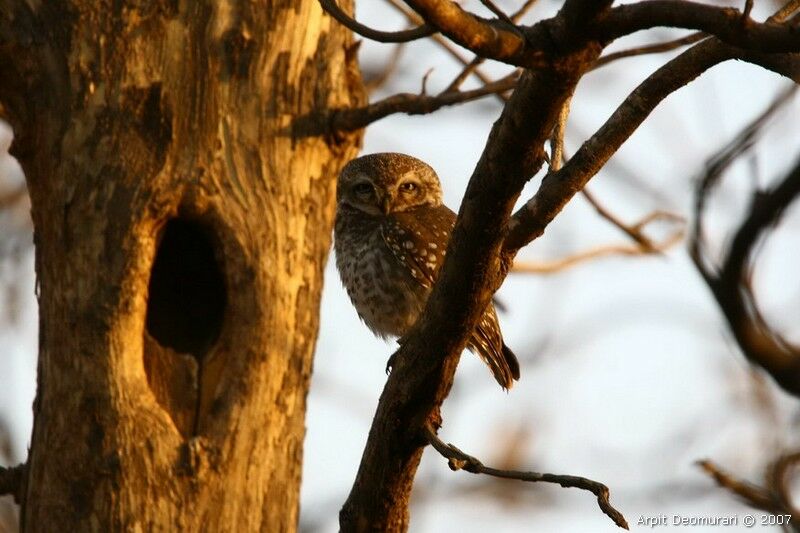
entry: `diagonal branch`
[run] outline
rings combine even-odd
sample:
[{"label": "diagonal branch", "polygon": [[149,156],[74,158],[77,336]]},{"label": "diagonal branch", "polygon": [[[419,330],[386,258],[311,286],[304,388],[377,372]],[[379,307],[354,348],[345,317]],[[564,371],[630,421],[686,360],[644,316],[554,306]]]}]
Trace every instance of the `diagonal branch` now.
[{"label": "diagonal branch", "polygon": [[767,54],[743,50],[723,44],[715,39],[708,39],[697,44],[661,67],[638,86],[625,100],[597,132],[585,142],[572,158],[558,171],[547,175],[536,194],[512,217],[505,245],[506,250],[512,253],[541,235],[548,224],[575,194],[582,189],[657,106],[665,98],[715,65],[731,59],[744,59],[784,75],[794,80],[800,80],[800,54]]},{"label": "diagonal branch", "polygon": [[441,454],[447,461],[452,471],[461,470],[476,474],[483,474],[505,479],[510,479],[531,482],[538,482],[555,483],[567,488],[578,488],[592,492],[597,498],[598,504],[603,513],[610,517],[619,528],[630,529],[623,515],[610,504],[609,499],[610,491],[606,485],[590,479],[578,476],[532,472],[505,470],[485,466],[480,460],[465,453],[455,446],[444,442],[439,438],[431,424],[426,424],[424,429],[426,438],[429,444]]},{"label": "diagonal branch", "polygon": [[738,478],[725,471],[709,460],[702,460],[697,462],[698,466],[715,481],[717,485],[738,497],[751,507],[776,515],[788,515],[795,524],[800,520],[800,513],[793,505],[790,498],[788,476],[789,472],[800,460],[800,453],[796,452],[778,458],[767,470],[764,487]]},{"label": "diagonal branch", "polygon": [[752,483],[738,479],[726,472],[710,461],[706,460],[701,460],[696,463],[704,472],[713,478],[717,485],[728,490],[746,502],[754,508],[762,510],[770,513],[777,514],[780,510],[767,490]]},{"label": "diagonal branch", "polygon": [[358,22],[353,18],[340,9],[335,0],[318,0],[324,10],[340,23],[354,32],[369,39],[385,43],[404,43],[433,35],[437,30],[429,25],[424,24],[413,29],[391,32],[376,30]]},{"label": "diagonal branch", "polygon": [[547,226],[573,196],[580,191],[664,98],[691,81],[711,67],[732,57],[733,52],[715,41],[706,41],[691,48],[659,69],[639,85],[615,111],[602,127],[588,140],[581,147],[559,171],[547,175],[536,193],[512,218],[505,244],[506,251],[516,251],[541,235]]},{"label": "diagonal branch", "polygon": [[[652,222],[659,220],[668,220],[681,223],[685,221],[682,217],[676,214],[663,211],[654,211],[637,222],[631,225],[625,223],[599,202],[590,191],[584,187],[582,194],[599,215],[627,235],[638,244],[642,251],[653,253],[657,251],[657,248],[651,239],[645,235],[643,231],[646,226]],[[677,235],[682,236],[683,232],[681,229]]]}]

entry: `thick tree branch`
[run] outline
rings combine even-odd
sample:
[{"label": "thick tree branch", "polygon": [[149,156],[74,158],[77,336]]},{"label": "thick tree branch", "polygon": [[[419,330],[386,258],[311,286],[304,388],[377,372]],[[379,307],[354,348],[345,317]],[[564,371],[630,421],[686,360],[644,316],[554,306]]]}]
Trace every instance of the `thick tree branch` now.
[{"label": "thick tree branch", "polygon": [[408,30],[397,31],[391,32],[376,30],[358,22],[343,11],[339,7],[335,0],[318,0],[323,9],[340,23],[354,32],[369,39],[385,43],[402,43],[420,39],[434,34],[437,30],[429,25],[425,24]]},{"label": "thick tree branch", "polygon": [[566,488],[578,488],[592,492],[597,498],[598,504],[603,513],[610,517],[617,526],[628,530],[628,524],[623,515],[610,504],[609,500],[610,492],[607,486],[601,483],[579,476],[520,471],[503,470],[485,466],[480,460],[465,453],[455,446],[444,442],[438,437],[435,430],[429,423],[425,425],[425,434],[429,444],[441,454],[448,462],[449,467],[454,471],[461,470],[476,474],[484,474],[500,478],[532,482],[556,483]]},{"label": "thick tree branch", "polygon": [[772,22],[758,23],[746,17],[739,10],[732,8],[725,8],[683,0],[650,0],[643,2],[621,5],[610,10],[602,19],[595,28],[597,38],[609,42],[619,37],[642,30],[660,26],[691,29],[715,36],[725,43],[743,48],[767,52],[800,52],[800,28],[787,24],[780,24]]},{"label": "thick tree branch", "polygon": [[353,488],[340,514],[340,524],[343,531],[372,528],[402,532],[408,523],[407,504],[415,472],[426,442],[423,436],[424,424],[438,421],[438,408],[448,394],[459,357],[469,335],[510,265],[511,257],[500,257],[500,248],[508,215],[525,182],[540,168],[544,160],[544,144],[551,132],[565,99],[583,73],[599,55],[599,48],[593,48],[564,59],[559,70],[545,69],[525,74],[492,131],[483,154],[470,180],[442,270],[421,320],[409,334],[394,358],[396,362],[382,394]]},{"label": "thick tree branch", "polygon": [[406,3],[419,13],[426,22],[437,28],[455,42],[481,56],[521,66],[541,65],[544,58],[542,54],[528,49],[524,35],[521,29],[504,21],[484,19],[464,10],[454,2],[433,0],[408,0]]}]

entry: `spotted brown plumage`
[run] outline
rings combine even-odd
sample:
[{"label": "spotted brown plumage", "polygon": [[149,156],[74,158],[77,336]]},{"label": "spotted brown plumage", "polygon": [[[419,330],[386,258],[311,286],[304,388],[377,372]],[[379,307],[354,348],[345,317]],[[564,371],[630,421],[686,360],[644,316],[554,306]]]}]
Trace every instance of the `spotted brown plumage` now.
[{"label": "spotted brown plumage", "polygon": [[[357,158],[346,165],[339,176],[337,191],[337,212],[334,234],[336,262],[343,284],[359,316],[376,335],[402,337],[413,325],[423,308],[441,268],[456,217],[455,213],[442,204],[442,194],[438,176],[426,163],[407,155],[394,153],[378,153]],[[504,344],[494,307],[490,303],[470,338],[468,348],[479,355],[489,367],[498,383],[507,390],[519,377],[519,367],[516,357]]]}]

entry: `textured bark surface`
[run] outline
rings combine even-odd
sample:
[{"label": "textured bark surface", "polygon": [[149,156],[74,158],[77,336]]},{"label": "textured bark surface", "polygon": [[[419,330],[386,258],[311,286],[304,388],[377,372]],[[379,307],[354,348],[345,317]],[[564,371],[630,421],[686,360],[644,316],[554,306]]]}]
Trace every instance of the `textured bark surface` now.
[{"label": "textured bark surface", "polygon": [[317,330],[322,273],[329,247],[336,173],[356,151],[360,136],[294,136],[295,119],[361,103],[363,96],[349,32],[323,14],[316,0],[264,2],[196,1],[111,2],[87,0],[32,2],[0,1],[0,77],[10,81],[0,92],[0,109],[16,129],[15,153],[26,172],[33,206],[40,315],[40,356],[34,428],[23,496],[23,529],[31,531],[284,531],[296,529],[306,397]]}]

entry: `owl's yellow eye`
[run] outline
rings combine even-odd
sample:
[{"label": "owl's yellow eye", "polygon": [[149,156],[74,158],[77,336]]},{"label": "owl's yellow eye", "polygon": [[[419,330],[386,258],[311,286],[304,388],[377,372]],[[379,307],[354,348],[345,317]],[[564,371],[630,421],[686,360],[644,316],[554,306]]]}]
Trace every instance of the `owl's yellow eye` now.
[{"label": "owl's yellow eye", "polygon": [[352,191],[357,195],[362,197],[366,197],[372,194],[374,188],[370,184],[365,182],[361,182],[353,186]]},{"label": "owl's yellow eye", "polygon": [[399,186],[399,190],[404,193],[413,193],[417,191],[419,187],[417,183],[408,181],[410,182],[405,182],[403,183]]}]

